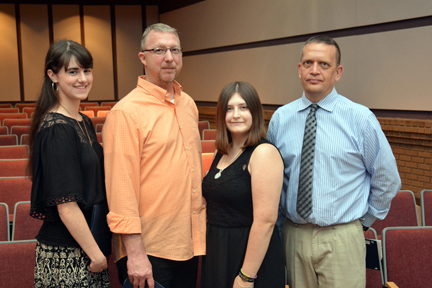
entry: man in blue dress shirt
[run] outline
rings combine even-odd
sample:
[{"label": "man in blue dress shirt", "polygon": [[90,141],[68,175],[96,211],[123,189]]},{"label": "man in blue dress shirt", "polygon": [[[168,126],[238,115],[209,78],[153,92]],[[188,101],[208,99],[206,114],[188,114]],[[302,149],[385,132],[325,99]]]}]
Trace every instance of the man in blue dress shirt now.
[{"label": "man in blue dress shirt", "polygon": [[[383,219],[388,213],[391,201],[401,187],[401,183],[395,159],[390,146],[375,116],[368,108],[353,102],[336,92],[334,85],[341,77],[344,68],[340,65],[340,50],[338,44],[331,38],[322,35],[310,38],[302,47],[301,61],[298,65],[298,72],[304,91],[302,97],[278,109],[271,119],[268,131],[268,139],[278,147],[283,157],[285,166],[281,210],[286,219],[283,228],[283,234],[288,274],[288,283],[291,288],[312,288],[365,287],[365,259],[366,251],[363,230],[371,226],[376,219]],[[305,121],[313,103],[319,105],[315,113],[316,118],[315,149],[312,164],[311,212],[305,214],[297,212],[297,202],[299,186],[299,179]]]}]

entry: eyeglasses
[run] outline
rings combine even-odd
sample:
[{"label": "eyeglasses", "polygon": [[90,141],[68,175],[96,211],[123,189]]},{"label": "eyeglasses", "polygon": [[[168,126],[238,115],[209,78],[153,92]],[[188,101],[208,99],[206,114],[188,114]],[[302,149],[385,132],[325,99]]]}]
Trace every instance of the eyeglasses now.
[{"label": "eyeglasses", "polygon": [[166,54],[167,50],[170,50],[171,53],[175,55],[183,54],[182,53],[182,48],[180,47],[178,47],[164,48],[157,47],[153,49],[146,49],[142,51],[145,52],[151,51],[153,54],[161,56]]}]

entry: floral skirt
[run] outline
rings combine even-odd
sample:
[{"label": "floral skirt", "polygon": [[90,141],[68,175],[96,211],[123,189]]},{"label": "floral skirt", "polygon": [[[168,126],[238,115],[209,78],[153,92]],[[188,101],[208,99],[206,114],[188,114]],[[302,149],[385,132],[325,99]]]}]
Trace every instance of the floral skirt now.
[{"label": "floral skirt", "polygon": [[99,273],[94,273],[89,270],[90,259],[81,248],[56,246],[50,246],[37,242],[35,256],[36,256],[34,276],[34,288],[45,287],[54,287],[71,288],[90,287],[88,288],[110,287],[108,268]]}]

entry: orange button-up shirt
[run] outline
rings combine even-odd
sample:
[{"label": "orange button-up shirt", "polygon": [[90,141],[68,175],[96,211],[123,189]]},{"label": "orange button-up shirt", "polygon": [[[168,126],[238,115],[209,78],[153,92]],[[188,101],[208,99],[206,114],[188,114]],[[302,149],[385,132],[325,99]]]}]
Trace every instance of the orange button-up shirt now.
[{"label": "orange button-up shirt", "polygon": [[198,110],[192,98],[182,91],[182,87],[176,82],[174,83],[175,95],[174,104],[170,100],[170,96],[167,91],[147,81],[141,76],[135,89],[116,104],[108,115],[103,128],[103,140],[107,197],[110,212],[107,217],[109,226],[113,234],[114,252],[116,260],[126,256],[126,250],[121,240],[120,234],[141,234],[147,254],[157,257],[174,260],[187,260],[197,255],[205,255],[206,212],[204,199],[201,190],[202,171],[200,138],[198,128]]}]

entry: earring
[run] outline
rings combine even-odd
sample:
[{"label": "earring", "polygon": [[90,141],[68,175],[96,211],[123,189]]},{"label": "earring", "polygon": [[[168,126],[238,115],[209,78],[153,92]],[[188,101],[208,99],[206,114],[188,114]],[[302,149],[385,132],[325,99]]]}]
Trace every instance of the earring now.
[{"label": "earring", "polygon": [[58,85],[57,87],[56,82],[53,81],[52,84],[52,89],[54,93],[58,92]]}]

